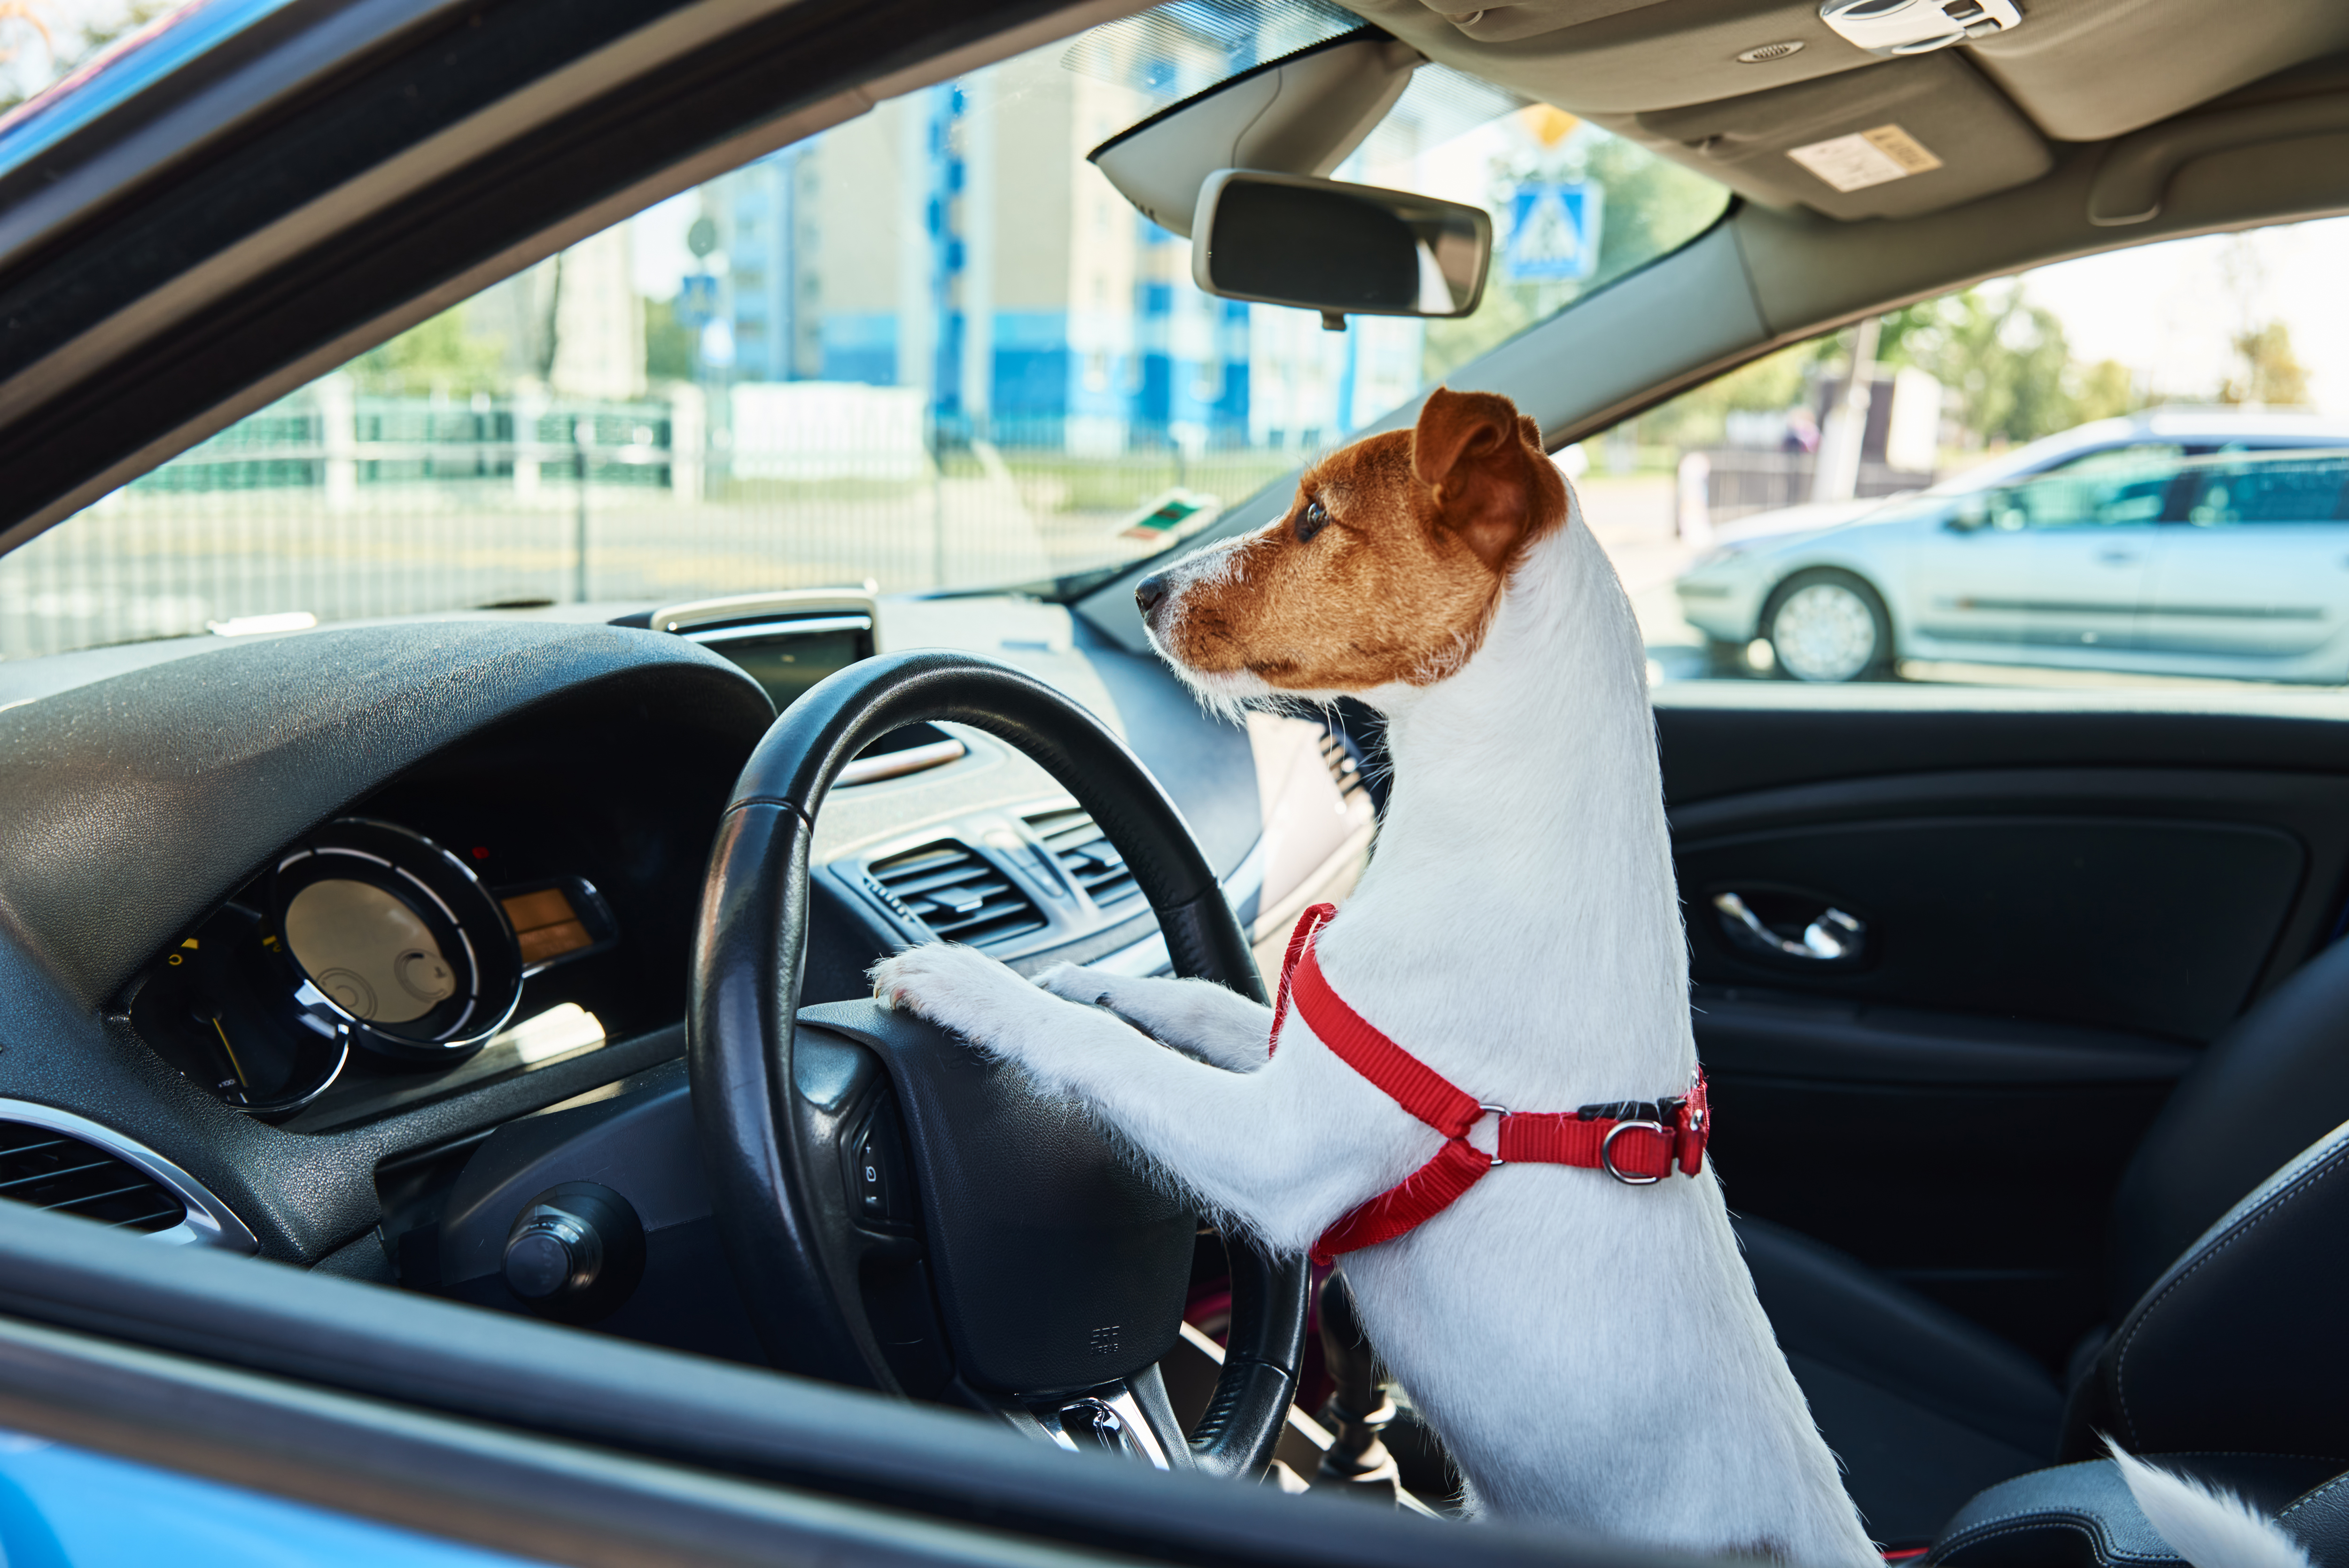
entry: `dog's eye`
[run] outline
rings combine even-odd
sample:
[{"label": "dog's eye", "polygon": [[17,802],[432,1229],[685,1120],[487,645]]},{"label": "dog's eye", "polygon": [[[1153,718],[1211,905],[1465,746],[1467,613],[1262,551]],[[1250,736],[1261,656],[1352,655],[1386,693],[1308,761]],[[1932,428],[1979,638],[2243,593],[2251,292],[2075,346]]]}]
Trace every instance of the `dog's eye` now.
[{"label": "dog's eye", "polygon": [[1330,520],[1325,507],[1318,500],[1309,502],[1299,516],[1295,525],[1295,536],[1300,543],[1309,542],[1325,528]]}]

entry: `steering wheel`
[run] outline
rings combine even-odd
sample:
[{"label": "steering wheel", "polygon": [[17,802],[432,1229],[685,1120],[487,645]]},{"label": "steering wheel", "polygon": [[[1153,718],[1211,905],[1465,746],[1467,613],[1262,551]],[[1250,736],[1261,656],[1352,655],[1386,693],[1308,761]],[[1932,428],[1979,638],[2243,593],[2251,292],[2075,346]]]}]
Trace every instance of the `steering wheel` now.
[{"label": "steering wheel", "polygon": [[1123,855],[1156,913],[1174,969],[1265,999],[1246,936],[1175,806],[1123,742],[1082,707],[1024,672],[972,655],[928,650],[866,659],[818,683],[775,721],[740,775],[712,851],[694,941],[688,1026],[692,1104],[726,1249],[762,1346],[778,1368],[993,1412],[1068,1448],[1100,1443],[1156,1464],[1247,1477],[1266,1470],[1296,1387],[1309,1280],[1304,1260],[1274,1258],[1231,1236],[1232,1326],[1222,1371],[1203,1418],[1186,1440],[1177,1426],[1155,1366],[1178,1339],[1198,1224],[1195,1215],[1116,1155],[1087,1116],[924,1020],[864,1001],[801,1008],[813,822],[839,770],[875,738],[914,722],[947,720],[991,732],[1032,758],[1087,810]]}]

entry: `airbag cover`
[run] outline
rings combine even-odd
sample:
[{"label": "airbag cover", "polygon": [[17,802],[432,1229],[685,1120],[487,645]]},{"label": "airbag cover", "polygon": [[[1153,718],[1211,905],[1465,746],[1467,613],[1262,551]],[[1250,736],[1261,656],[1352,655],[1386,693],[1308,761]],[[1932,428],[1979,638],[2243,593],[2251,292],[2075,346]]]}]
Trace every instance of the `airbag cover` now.
[{"label": "airbag cover", "polygon": [[927,1021],[862,1000],[802,1008],[802,1024],[838,1033],[876,1053],[885,1065],[899,1099],[944,1324],[961,1377],[991,1391],[1034,1394],[1087,1387],[1136,1373],[1168,1353],[1178,1336],[1197,1221],[1186,1207],[1119,1155],[1079,1106],[1039,1092],[1017,1068],[991,1060]]}]

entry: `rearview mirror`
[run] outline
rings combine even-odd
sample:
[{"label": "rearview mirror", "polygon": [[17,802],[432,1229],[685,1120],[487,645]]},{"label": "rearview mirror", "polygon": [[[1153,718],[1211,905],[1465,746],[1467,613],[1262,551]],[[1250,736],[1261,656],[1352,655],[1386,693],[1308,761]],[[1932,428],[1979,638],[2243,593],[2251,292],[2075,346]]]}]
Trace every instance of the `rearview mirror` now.
[{"label": "rearview mirror", "polygon": [[1982,530],[1989,521],[1989,505],[1986,498],[1979,494],[1961,499],[1944,520],[1945,527],[1955,531],[1969,532]]},{"label": "rearview mirror", "polygon": [[1193,273],[1199,288],[1223,297],[1319,310],[1331,328],[1342,327],[1347,314],[1455,318],[1473,313],[1480,301],[1492,250],[1492,222],[1481,209],[1416,194],[1302,176],[1230,169],[1213,173],[1202,189],[1193,227]]}]

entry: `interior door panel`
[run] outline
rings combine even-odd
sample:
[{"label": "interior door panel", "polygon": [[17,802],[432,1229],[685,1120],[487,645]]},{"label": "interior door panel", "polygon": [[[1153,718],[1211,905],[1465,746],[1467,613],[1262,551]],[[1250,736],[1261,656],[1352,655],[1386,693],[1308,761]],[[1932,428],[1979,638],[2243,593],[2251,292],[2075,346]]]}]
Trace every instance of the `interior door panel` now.
[{"label": "interior door panel", "polygon": [[[2349,746],[2330,712],[2293,723],[2290,707],[2238,714],[2062,711],[2034,696],[1985,696],[1969,711],[1929,711],[1952,695],[1886,692],[1826,698],[1733,695],[1715,707],[1673,693],[1657,707],[1678,874],[1689,926],[1698,1042],[1720,1114],[1713,1147],[1731,1206],[1843,1247],[2043,1357],[2054,1369],[2095,1321],[2106,1218],[2121,1169],[2175,1082],[2241,1010],[2335,934],[2349,861]],[[1826,963],[1732,942],[1712,898],[1737,891],[1796,949],[1803,919],[1832,903],[1865,925],[1857,956]]]},{"label": "interior door panel", "polygon": [[[1837,994],[1900,999],[1919,1006],[2109,1026],[2204,1040],[2238,1011],[2262,967],[2303,874],[2305,853],[2294,837],[2269,827],[2160,820],[1955,814],[1828,823],[1681,841],[1676,853],[1688,909],[1693,977],[1700,982],[1783,983],[1791,977]],[[1867,922],[1857,965],[1810,976],[1817,959],[1749,955],[1725,940],[1713,896],[1755,885],[1806,887]]]}]

